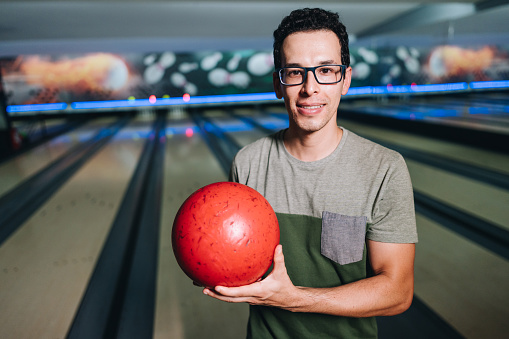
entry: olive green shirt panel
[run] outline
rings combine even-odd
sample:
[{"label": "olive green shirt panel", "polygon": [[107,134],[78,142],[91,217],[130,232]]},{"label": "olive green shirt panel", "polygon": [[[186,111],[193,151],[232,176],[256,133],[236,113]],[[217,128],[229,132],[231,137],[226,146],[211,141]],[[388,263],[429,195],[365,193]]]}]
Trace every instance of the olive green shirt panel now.
[{"label": "olive green shirt panel", "polygon": [[[359,261],[341,265],[326,257],[321,254],[322,219],[308,216],[284,214],[277,213],[281,231],[280,241],[283,247],[286,268],[290,278],[295,285],[320,288],[337,286],[362,279],[367,276],[366,250],[363,246],[363,255]],[[372,339],[377,338],[377,328],[375,318],[354,318],[312,313],[295,313],[277,308],[261,306],[250,306],[250,314],[248,330],[248,338],[276,338],[280,339],[313,338],[361,338]]]}]

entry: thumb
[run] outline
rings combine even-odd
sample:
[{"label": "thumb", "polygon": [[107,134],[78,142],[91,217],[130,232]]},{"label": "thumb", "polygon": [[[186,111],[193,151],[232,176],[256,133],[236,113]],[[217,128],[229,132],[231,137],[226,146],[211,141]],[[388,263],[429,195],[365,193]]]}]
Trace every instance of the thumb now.
[{"label": "thumb", "polygon": [[280,244],[276,246],[274,253],[274,264],[273,269],[271,273],[271,276],[273,273],[273,278],[277,280],[281,279],[283,277],[288,277],[287,269],[285,263],[285,261],[281,244]]},{"label": "thumb", "polygon": [[274,254],[274,269],[275,269],[282,265],[284,268],[285,264],[284,261],[284,257],[281,244],[278,244],[275,249]]}]

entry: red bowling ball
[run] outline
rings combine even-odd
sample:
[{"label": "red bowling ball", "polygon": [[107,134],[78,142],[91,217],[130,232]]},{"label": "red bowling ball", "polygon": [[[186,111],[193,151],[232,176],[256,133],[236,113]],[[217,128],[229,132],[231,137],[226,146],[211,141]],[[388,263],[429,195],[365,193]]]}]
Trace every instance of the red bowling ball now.
[{"label": "red bowling ball", "polygon": [[173,250],[178,263],[183,271],[195,282],[205,287],[226,286],[240,286],[253,283],[263,276],[272,264],[274,251],[279,242],[279,225],[274,211],[266,199],[254,189],[242,184],[227,182],[219,182],[202,187],[187,198],[180,208],[174,220],[172,232],[172,240]]}]

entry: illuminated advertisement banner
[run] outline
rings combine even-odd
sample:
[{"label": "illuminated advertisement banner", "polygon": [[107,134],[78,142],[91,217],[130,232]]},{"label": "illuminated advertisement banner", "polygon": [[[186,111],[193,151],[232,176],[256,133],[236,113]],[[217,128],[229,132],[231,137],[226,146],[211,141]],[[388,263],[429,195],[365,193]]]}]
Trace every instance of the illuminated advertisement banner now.
[{"label": "illuminated advertisement banner", "polygon": [[4,84],[8,105],[21,105],[62,102],[135,99],[146,99],[153,95],[158,98],[181,97],[186,93],[191,96],[235,94],[240,93],[256,93],[272,91],[272,78],[273,66],[272,53],[252,51],[225,52],[217,52],[189,54],[177,54],[168,52],[139,55],[122,55],[107,53],[95,53],[83,55],[45,56],[19,56],[1,61]]},{"label": "illuminated advertisement banner", "polygon": [[482,81],[509,80],[509,48],[505,48],[494,46],[464,47],[448,45],[443,45],[430,48],[399,47],[383,48],[372,50],[363,47],[352,50],[353,86],[408,85],[416,84],[418,85]]},{"label": "illuminated advertisement banner", "polygon": [[[193,53],[180,53],[164,52],[137,54],[94,53],[75,55],[23,55],[0,59],[0,65],[7,104],[7,111],[12,114],[27,111],[127,107],[213,102],[223,98],[234,101],[249,100],[251,94],[259,100],[274,100],[272,80],[273,66],[272,51],[243,50],[227,52],[216,51]],[[431,92],[439,90],[459,90],[479,88],[506,87],[509,76],[509,49],[498,46],[467,47],[444,45],[430,48],[394,47],[371,49],[363,47],[351,47],[352,85],[349,95],[364,94]],[[436,84],[448,84],[441,87]]]}]

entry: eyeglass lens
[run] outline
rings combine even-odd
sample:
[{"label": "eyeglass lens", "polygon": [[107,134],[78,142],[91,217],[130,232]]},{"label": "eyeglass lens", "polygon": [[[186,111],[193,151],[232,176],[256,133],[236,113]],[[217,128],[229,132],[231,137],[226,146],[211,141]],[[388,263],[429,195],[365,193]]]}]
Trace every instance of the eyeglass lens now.
[{"label": "eyeglass lens", "polygon": [[[338,65],[326,65],[315,68],[314,71],[313,68],[307,70],[312,70],[313,70],[315,77],[318,82],[322,84],[331,84],[340,82],[342,79],[342,67]],[[304,81],[308,71],[304,68],[296,67],[289,67],[287,68],[282,68],[280,71],[280,77],[283,84],[294,85],[302,84]]]}]

